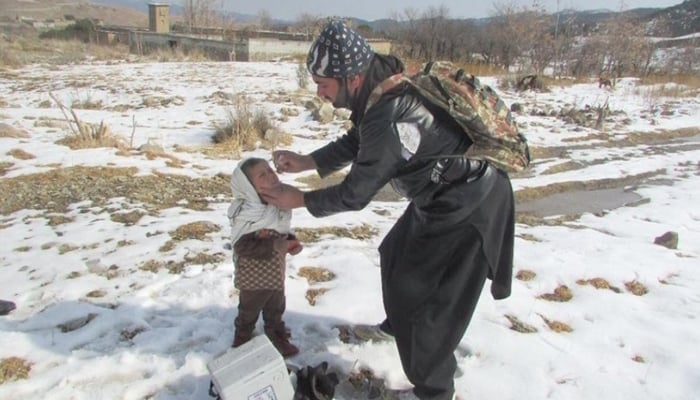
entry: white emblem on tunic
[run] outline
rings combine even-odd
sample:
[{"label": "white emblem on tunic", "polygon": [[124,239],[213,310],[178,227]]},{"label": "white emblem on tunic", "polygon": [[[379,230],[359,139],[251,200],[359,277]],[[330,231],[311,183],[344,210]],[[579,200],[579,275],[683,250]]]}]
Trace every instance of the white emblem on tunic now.
[{"label": "white emblem on tunic", "polygon": [[402,157],[408,161],[415,153],[420,145],[421,137],[419,127],[414,123],[397,123],[396,127],[400,141],[402,145]]}]

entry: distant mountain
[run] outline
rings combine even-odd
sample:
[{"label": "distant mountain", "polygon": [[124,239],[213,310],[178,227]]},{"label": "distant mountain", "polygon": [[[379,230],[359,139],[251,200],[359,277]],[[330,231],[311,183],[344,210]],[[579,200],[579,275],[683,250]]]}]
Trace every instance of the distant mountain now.
[{"label": "distant mountain", "polygon": [[[18,15],[37,18],[62,18],[66,14],[70,14],[77,18],[100,18],[107,24],[139,26],[147,25],[148,7],[155,0],[80,0],[73,2],[56,2],[52,0],[3,0],[3,6],[0,10],[0,17],[5,15],[12,18]],[[668,36],[677,37],[700,32],[700,0],[686,0],[681,3],[667,8],[639,8],[622,11],[622,14],[645,24],[648,36]],[[586,34],[596,30],[599,25],[621,12],[605,9],[586,10],[582,11],[566,9],[552,15],[553,27],[557,20],[566,21],[580,34]],[[374,33],[388,32],[402,23],[391,19],[382,19],[370,21],[361,19],[354,19],[355,26],[367,25]],[[235,6],[232,1],[227,6],[227,17],[236,22],[245,23],[254,22],[258,16],[239,13],[230,10]],[[183,7],[176,1],[167,1],[170,5],[171,13],[175,18],[183,15]],[[479,18],[477,19],[461,19],[479,26],[487,22],[490,18]],[[295,21],[273,20],[272,24],[277,27],[283,27]],[[91,3],[95,7],[85,7]]]},{"label": "distant mountain", "polygon": [[[553,27],[557,20],[566,21],[573,26],[574,31],[580,34],[586,34],[596,30],[600,25],[611,18],[620,15],[635,20],[646,25],[646,33],[651,36],[668,36],[677,37],[700,32],[700,0],[687,0],[682,3],[668,8],[638,8],[621,11],[613,11],[608,9],[580,10],[566,9],[552,15]],[[356,25],[366,24],[376,32],[387,31],[401,23],[393,20],[387,19],[372,21],[357,20],[355,20]],[[464,19],[478,26],[488,22],[489,18],[482,18],[478,19]]]},{"label": "distant mountain", "polygon": [[667,24],[667,28],[670,32],[670,36],[677,37],[700,32],[700,0],[686,0],[681,4],[660,10],[658,10],[651,16],[647,26],[652,30],[658,25],[661,30],[663,21],[671,21]]},{"label": "distant mountain", "polygon": [[[89,3],[106,5],[119,7],[128,8],[142,12],[148,14],[148,4],[156,2],[152,0],[91,0]],[[173,15],[182,15],[183,8],[179,5],[172,2],[165,2],[170,4],[170,10]]]},{"label": "distant mountain", "polygon": [[[651,36],[670,36],[675,37],[700,32],[700,0],[687,0],[679,4],[666,8],[638,8],[622,11],[621,14],[646,25],[646,33]],[[606,10],[599,10],[577,11],[566,10],[559,13],[559,17],[572,18],[577,25],[585,26],[590,29],[619,14],[620,12]],[[554,14],[555,19],[558,14]]]}]

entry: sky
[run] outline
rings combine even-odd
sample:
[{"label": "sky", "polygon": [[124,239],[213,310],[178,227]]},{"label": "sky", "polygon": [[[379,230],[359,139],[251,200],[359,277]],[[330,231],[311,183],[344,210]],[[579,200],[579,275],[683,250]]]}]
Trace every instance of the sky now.
[{"label": "sky", "polygon": [[[486,285],[471,323],[457,350],[456,391],[462,398],[505,400],[539,399],[596,400],[644,399],[692,400],[700,393],[700,370],[696,352],[700,345],[700,204],[700,97],[678,98],[652,94],[659,87],[638,86],[634,79],[622,79],[613,89],[601,88],[592,79],[539,93],[499,90],[507,104],[520,103],[527,110],[514,116],[538,156],[527,173],[511,179],[515,191],[568,182],[590,183],[649,173],[653,177],[623,185],[609,197],[634,192],[641,201],[610,206],[592,198],[584,211],[533,207],[548,218],[537,223],[516,225],[514,272],[524,278],[514,279],[511,297],[493,301]],[[231,196],[226,190],[210,200],[206,209],[191,209],[182,204],[160,210],[124,197],[109,198],[106,205],[87,200],[72,204],[64,214],[28,208],[0,216],[0,299],[14,302],[18,308],[0,319],[0,360],[17,357],[32,365],[27,377],[0,384],[1,399],[109,399],[206,400],[210,379],[206,364],[230,349],[238,296],[232,282],[233,271],[226,215]],[[231,106],[215,93],[249,95],[251,107],[269,114],[294,140],[284,148],[306,153],[341,135],[342,120],[320,125],[303,105],[315,88],[299,89],[295,62],[218,63],[129,62],[124,60],[55,66],[45,64],[4,71],[0,86],[0,122],[25,134],[0,137],[0,183],[73,166],[134,167],[136,177],[162,173],[205,179],[232,173],[238,157],[214,157],[197,150],[210,145],[213,123],[221,123]],[[304,243],[304,251],[287,259],[285,320],[301,353],[287,360],[291,367],[315,366],[324,361],[341,376],[337,400],[359,399],[346,377],[366,368],[393,390],[410,390],[393,342],[342,343],[337,324],[374,324],[383,320],[378,245],[407,205],[405,198],[394,201],[373,201],[364,210],[315,219],[304,209],[293,210],[292,227],[297,230],[371,227],[377,234],[356,238],[328,234]],[[63,103],[101,101],[102,107],[74,110],[83,122],[106,123],[114,133],[127,138],[135,149],[149,142],[163,147],[166,155],[153,157],[135,150],[125,155],[112,148],[70,149],[56,142],[70,134],[59,108],[47,105],[49,90]],[[553,116],[544,110],[583,109],[602,105],[607,100],[611,110],[603,133]],[[224,254],[218,261],[193,262],[177,273],[140,269],[147,262],[180,262],[198,254]],[[216,228],[204,237],[173,241],[170,233],[193,222]],[[307,267],[323,268],[335,276],[327,282],[310,282],[300,274]],[[669,231],[678,232],[679,240],[676,250],[654,244],[655,238]],[[281,180],[305,189],[303,178],[315,173],[283,174]],[[573,296],[562,303],[545,299],[565,285]],[[651,138],[684,129],[689,135],[653,143]],[[120,215],[135,212],[145,214],[134,223],[121,222]],[[268,157],[271,151],[258,147],[242,155]],[[535,330],[528,334],[513,329],[516,320]],[[145,106],[146,97],[178,100]],[[499,88],[499,77],[483,76],[483,82]],[[310,303],[306,294],[317,289],[327,290]],[[9,201],[18,194],[4,192],[0,201]]]},{"label": "sky", "polygon": [[[363,0],[345,1],[293,0],[284,1],[272,0],[258,0],[254,2],[235,2],[234,11],[246,14],[256,14],[261,10],[266,10],[275,18],[290,20],[296,20],[303,13],[307,14],[325,16],[349,16],[369,20],[374,20],[388,18],[394,18],[398,15],[404,15],[406,10],[411,8],[420,12],[425,11],[432,7],[438,8],[444,6],[449,10],[449,14],[455,18],[481,18],[493,15],[495,9],[494,4],[511,4],[506,1],[496,2],[492,1],[476,2],[460,0],[432,0],[427,2],[423,0],[389,0],[381,1]],[[543,0],[539,2],[550,12],[565,9],[587,10],[606,9],[617,11],[624,9],[644,7],[663,8],[683,3],[678,0],[627,0],[623,2],[617,1],[593,0]],[[529,0],[513,0],[513,4],[531,7],[533,2]]]}]

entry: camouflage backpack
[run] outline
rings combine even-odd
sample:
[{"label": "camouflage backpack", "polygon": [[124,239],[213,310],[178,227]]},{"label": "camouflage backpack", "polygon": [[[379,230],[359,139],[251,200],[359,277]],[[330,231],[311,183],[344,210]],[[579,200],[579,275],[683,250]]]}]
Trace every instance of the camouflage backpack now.
[{"label": "camouflage backpack", "polygon": [[439,61],[427,63],[421,72],[411,75],[396,74],[388,78],[375,88],[369,97],[366,110],[376,103],[381,95],[402,82],[406,82],[416,89],[427,101],[444,110],[460,125],[473,144],[468,148],[465,156],[468,158],[488,161],[494,166],[506,172],[517,172],[526,169],[530,162],[529,148],[525,137],[519,132],[508,108],[493,89],[486,85],[482,85],[476,77],[455,66],[449,62]]}]

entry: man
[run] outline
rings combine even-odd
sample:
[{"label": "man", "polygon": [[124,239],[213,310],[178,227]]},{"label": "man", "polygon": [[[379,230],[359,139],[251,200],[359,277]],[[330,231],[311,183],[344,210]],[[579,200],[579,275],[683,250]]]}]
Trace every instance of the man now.
[{"label": "man", "polygon": [[[411,202],[379,246],[384,308],[388,319],[383,324],[394,336],[405,374],[414,385],[413,394],[421,400],[446,400],[454,398],[455,351],[468,326],[487,277],[492,279],[491,292],[496,299],[509,297],[512,271],[514,223],[514,198],[509,176],[486,163],[461,157],[471,142],[454,122],[428,104],[406,85],[400,85],[383,92],[383,83],[404,70],[401,61],[394,57],[376,54],[359,34],[338,21],[330,21],[311,48],[307,60],[307,66],[317,87],[317,94],[335,105],[351,109],[353,126],[343,137],[307,155],[286,151],[274,151],[273,159],[279,172],[297,172],[314,169],[323,177],[350,164],[350,172],[340,184],[322,189],[304,192],[288,185],[262,195],[266,201],[283,208],[306,207],[316,218],[364,208],[384,185],[389,183]],[[365,110],[370,95],[379,97],[375,104]]]}]

